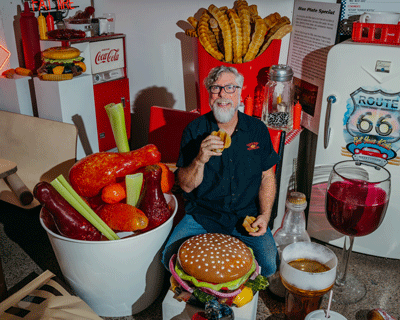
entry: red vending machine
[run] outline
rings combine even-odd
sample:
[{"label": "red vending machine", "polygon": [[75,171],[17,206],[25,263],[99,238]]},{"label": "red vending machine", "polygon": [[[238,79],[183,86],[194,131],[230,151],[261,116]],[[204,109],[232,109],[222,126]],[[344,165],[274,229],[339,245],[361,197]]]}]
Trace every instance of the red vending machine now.
[{"label": "red vending machine", "polygon": [[127,77],[127,73],[125,49],[125,34],[111,34],[80,39],[60,40],[41,40],[41,50],[56,46],[71,46],[81,50],[81,56],[85,58],[85,62],[87,69],[83,75],[91,75],[93,86],[96,122],[99,151],[107,151],[116,147],[111,126],[106,112],[104,106],[111,103],[122,103],[125,111],[125,118],[127,134],[129,140],[131,135],[131,115],[129,85],[129,80]]},{"label": "red vending machine", "polygon": [[[89,46],[91,73],[93,77],[93,85],[95,105],[97,128],[99,143],[99,151],[106,151],[116,147],[111,126],[106,112],[104,106],[111,103],[122,103],[125,111],[125,118],[127,134],[129,139],[131,135],[131,119],[130,104],[129,81],[126,70],[125,43],[125,35],[118,36],[114,35],[111,39],[90,42]],[[89,65],[89,60],[85,62]]]}]

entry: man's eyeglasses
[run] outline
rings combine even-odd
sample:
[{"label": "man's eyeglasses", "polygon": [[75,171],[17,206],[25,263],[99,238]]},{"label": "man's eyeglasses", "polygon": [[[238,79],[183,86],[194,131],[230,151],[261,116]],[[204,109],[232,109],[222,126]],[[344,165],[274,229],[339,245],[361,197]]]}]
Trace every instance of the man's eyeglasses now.
[{"label": "man's eyeglasses", "polygon": [[223,88],[225,92],[229,94],[235,93],[236,89],[241,87],[239,86],[231,85],[221,86],[215,85],[213,85],[209,87],[210,92],[214,94],[219,94]]}]

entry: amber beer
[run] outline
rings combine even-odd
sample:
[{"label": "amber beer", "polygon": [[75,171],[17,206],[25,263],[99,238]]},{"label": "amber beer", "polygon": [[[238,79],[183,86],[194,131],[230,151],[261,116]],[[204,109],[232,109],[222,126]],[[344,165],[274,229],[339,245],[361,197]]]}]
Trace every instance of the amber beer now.
[{"label": "amber beer", "polygon": [[323,296],[333,287],[336,276],[337,257],[331,250],[324,246],[316,243],[308,242],[298,242],[288,246],[283,250],[280,269],[280,274],[282,282],[286,289],[285,300],[285,315],[287,320],[304,320],[307,314],[320,308]]}]

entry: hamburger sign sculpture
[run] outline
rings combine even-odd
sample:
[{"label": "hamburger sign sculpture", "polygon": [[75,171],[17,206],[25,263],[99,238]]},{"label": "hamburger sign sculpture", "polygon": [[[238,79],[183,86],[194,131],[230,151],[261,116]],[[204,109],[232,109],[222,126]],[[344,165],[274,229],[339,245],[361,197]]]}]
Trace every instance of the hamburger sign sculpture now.
[{"label": "hamburger sign sculpture", "polygon": [[38,74],[41,80],[56,81],[69,80],[78,75],[86,71],[86,66],[84,62],[84,58],[80,56],[80,52],[77,48],[71,47],[66,47],[61,46],[57,47],[52,47],[47,49],[42,52],[42,58],[43,62],[42,66],[38,70]]}]

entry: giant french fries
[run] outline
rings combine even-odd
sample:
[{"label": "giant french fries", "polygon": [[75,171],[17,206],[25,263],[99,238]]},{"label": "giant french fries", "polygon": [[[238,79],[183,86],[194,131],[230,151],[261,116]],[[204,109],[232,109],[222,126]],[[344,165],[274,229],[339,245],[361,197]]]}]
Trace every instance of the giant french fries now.
[{"label": "giant french fries", "polygon": [[212,4],[202,14],[198,22],[192,15],[187,20],[193,28],[185,30],[186,35],[193,37],[198,37],[199,41],[206,51],[216,59],[224,62],[238,64],[251,61],[262,54],[274,39],[281,39],[292,31],[292,27],[289,18],[285,16],[283,17],[277,12],[269,14],[262,19],[256,5],[249,5],[246,0],[235,0],[232,8],[225,7],[218,7]]},{"label": "giant french fries", "polygon": [[218,23],[214,18],[210,18],[209,23],[211,29],[214,35],[217,42],[218,48],[221,52],[222,53],[224,53],[223,39],[222,32],[221,28],[219,27]]},{"label": "giant french fries", "polygon": [[272,40],[276,39],[280,39],[284,37],[285,35],[289,34],[292,30],[292,25],[286,24],[288,25],[285,25],[279,29],[274,34],[270,36],[268,40],[263,46],[259,52],[258,56],[262,54],[267,48],[272,41]]},{"label": "giant french fries", "polygon": [[233,59],[232,42],[232,36],[231,29],[230,27],[228,18],[225,12],[221,10],[217,7],[215,5],[211,4],[208,9],[209,12],[213,15],[215,19],[218,23],[221,29],[222,33],[224,47],[225,61],[230,63]]},{"label": "giant french fries", "polygon": [[212,56],[218,60],[223,60],[224,55],[213,47],[213,42],[211,38],[210,40],[210,33],[209,24],[210,16],[207,11],[204,11],[202,15],[198,24],[197,32],[199,39],[200,42],[203,46],[206,51]]},{"label": "giant french fries", "polygon": [[245,62],[247,62],[253,60],[256,56],[263,42],[267,29],[267,27],[265,21],[260,17],[258,15],[256,19],[255,17],[255,30],[252,37],[249,47],[249,48],[243,60]]},{"label": "giant french fries", "polygon": [[240,21],[239,17],[234,9],[231,9],[227,10],[227,14],[228,13],[232,36],[233,52],[234,57],[233,60],[234,63],[242,63],[243,40],[242,35],[242,30]]},{"label": "giant french fries", "polygon": [[251,26],[250,22],[251,12],[246,1],[240,0],[236,1],[236,8],[242,25],[243,37],[243,55],[245,55],[246,54],[250,43],[251,35]]}]

